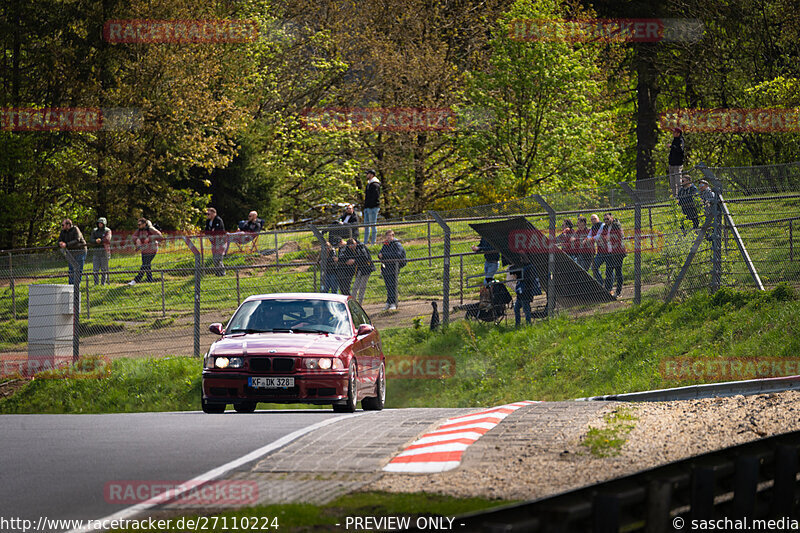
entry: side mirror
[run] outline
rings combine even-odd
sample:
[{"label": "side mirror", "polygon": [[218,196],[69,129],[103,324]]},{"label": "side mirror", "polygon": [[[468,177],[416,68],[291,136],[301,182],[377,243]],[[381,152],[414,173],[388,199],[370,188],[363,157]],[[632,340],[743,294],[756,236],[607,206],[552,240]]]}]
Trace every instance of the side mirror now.
[{"label": "side mirror", "polygon": [[223,335],[224,333],[223,325],[220,323],[212,323],[209,327],[209,331],[212,333],[219,335]]},{"label": "side mirror", "polygon": [[359,336],[366,335],[374,331],[375,327],[370,324],[362,324],[358,327],[357,334],[355,335]]}]

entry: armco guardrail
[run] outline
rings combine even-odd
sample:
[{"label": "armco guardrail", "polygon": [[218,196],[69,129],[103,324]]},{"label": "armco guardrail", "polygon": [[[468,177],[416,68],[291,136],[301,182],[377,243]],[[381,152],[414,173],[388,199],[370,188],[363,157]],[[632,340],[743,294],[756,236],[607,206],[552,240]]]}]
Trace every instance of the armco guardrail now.
[{"label": "armco guardrail", "polygon": [[547,498],[456,518],[457,530],[465,532],[594,532],[599,533],[625,531],[663,532],[720,529],[749,531],[758,530],[784,531],[798,528],[798,455],[800,451],[800,430],[698,456],[615,480],[594,485]]},{"label": "armco guardrail", "polygon": [[793,390],[800,390],[800,376],[788,376],[738,381],[693,385],[669,389],[661,389],[630,393],[597,396],[577,399],[576,401],[629,401],[633,402],[652,401],[665,401],[699,399],[706,398],[775,393]]}]

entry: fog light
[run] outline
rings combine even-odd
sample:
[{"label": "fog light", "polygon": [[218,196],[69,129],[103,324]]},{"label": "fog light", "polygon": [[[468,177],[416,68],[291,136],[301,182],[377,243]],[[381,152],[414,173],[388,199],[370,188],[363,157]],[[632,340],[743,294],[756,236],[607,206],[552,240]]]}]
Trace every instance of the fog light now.
[{"label": "fog light", "polygon": [[216,368],[223,369],[228,367],[230,362],[228,358],[226,357],[218,357],[216,358],[215,359],[215,364]]}]

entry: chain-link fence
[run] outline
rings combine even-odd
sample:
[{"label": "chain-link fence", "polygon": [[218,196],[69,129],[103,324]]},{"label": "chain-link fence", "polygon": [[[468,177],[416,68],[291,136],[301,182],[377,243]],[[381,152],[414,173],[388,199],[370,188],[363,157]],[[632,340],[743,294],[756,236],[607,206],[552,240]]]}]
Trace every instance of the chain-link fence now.
[{"label": "chain-link fence", "polygon": [[[596,189],[538,195],[497,204],[418,215],[401,220],[380,220],[376,243],[363,245],[364,225],[312,226],[280,231],[218,235],[165,235],[144,255],[131,234],[116,233],[108,247],[90,245],[86,253],[51,248],[3,251],[0,260],[0,349],[4,375],[34,352],[70,358],[75,354],[100,356],[179,355],[201,354],[213,338],[205,335],[209,323],[226,321],[242,300],[252,294],[276,292],[354,292],[378,326],[427,325],[435,303],[442,322],[465,318],[492,321],[543,317],[558,311],[587,312],[618,301],[669,298],[703,288],[771,286],[800,279],[800,260],[795,240],[800,219],[800,163],[765,167],[709,168],[699,166],[684,173],[686,193],[674,194],[667,175],[606,190]],[[63,286],[70,282],[70,262],[75,283],[68,288],[73,298],[43,293],[41,286]],[[702,180],[709,181],[713,194],[694,187]],[[399,243],[386,235],[390,229]]]}]

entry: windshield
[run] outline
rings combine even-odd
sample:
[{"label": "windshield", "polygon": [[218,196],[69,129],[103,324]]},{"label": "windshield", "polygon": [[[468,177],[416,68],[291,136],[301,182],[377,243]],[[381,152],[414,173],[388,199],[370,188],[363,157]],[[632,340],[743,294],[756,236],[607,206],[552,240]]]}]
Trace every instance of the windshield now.
[{"label": "windshield", "polygon": [[319,333],[352,334],[352,331],[345,304],[340,302],[320,300],[288,300],[269,299],[245,302],[237,311],[226,328],[226,333],[288,332],[298,333]]}]

